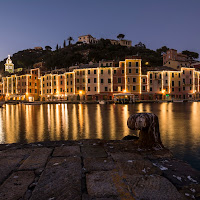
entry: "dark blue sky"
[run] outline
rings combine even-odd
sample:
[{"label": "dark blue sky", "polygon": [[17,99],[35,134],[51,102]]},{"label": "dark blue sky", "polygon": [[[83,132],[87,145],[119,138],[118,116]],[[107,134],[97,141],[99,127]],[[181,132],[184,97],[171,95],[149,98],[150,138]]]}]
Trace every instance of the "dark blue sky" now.
[{"label": "dark blue sky", "polygon": [[126,0],[122,1],[116,0],[75,0],[71,1],[63,0],[0,0],[0,60],[4,59],[8,54],[12,54],[20,50],[40,46],[44,47],[49,44],[54,50],[57,43],[62,46],[64,39],[72,36],[76,42],[78,35],[89,34],[97,38],[110,38],[114,39],[120,33],[125,34],[125,38],[132,40],[134,46],[141,40],[149,48],[154,50],[164,45],[170,48],[174,48],[179,51],[186,50],[194,51],[200,53],[200,0]]}]

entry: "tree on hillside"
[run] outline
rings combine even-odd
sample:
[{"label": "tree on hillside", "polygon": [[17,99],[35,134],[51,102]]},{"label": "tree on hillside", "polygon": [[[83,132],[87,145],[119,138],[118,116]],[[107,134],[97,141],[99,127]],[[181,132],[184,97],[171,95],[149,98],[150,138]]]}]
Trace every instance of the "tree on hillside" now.
[{"label": "tree on hillside", "polygon": [[49,46],[45,46],[45,50],[47,51],[51,51],[53,49]]},{"label": "tree on hillside", "polygon": [[69,47],[71,45],[71,41],[75,40],[70,36],[71,37],[67,37],[69,38],[67,39],[69,43],[68,42]]},{"label": "tree on hillside", "polygon": [[125,35],[124,34],[120,34],[116,37],[120,40],[124,39]]},{"label": "tree on hillside", "polygon": [[156,52],[160,54],[160,55],[164,55],[162,54],[165,53],[170,49],[168,47],[164,46],[162,46],[162,47],[156,50]]},{"label": "tree on hillside", "polygon": [[199,58],[199,54],[195,52],[190,52],[192,51],[184,50],[186,51],[182,51],[182,54],[186,55],[191,59],[198,59]]},{"label": "tree on hillside", "polygon": [[56,46],[56,50],[58,50],[59,46],[58,48],[58,43]]},{"label": "tree on hillside", "polygon": [[144,49],[146,49],[146,45],[141,42],[140,42],[134,46],[137,48]]},{"label": "tree on hillside", "polygon": [[63,48],[67,47],[66,46],[66,41],[64,39]]}]

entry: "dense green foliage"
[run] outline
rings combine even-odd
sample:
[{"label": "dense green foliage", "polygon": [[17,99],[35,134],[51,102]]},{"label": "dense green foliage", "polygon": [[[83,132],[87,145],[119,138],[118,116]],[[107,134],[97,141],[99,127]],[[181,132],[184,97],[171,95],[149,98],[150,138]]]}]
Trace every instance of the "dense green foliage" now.
[{"label": "dense green foliage", "polygon": [[124,39],[125,35],[124,34],[120,34],[116,37],[119,39]]},{"label": "dense green foliage", "polygon": [[192,51],[184,50],[186,51],[182,51],[182,54],[186,55],[191,59],[198,59],[199,58],[199,54],[195,52],[190,52]]},{"label": "dense green foliage", "polygon": [[[112,45],[109,40],[102,39],[101,38],[97,44],[82,44],[78,43],[74,44],[69,43],[74,39],[72,38],[68,38],[69,44],[63,48],[56,46],[56,51],[51,51],[51,46],[46,46],[45,50],[41,50],[29,49],[17,52],[18,53],[13,54],[12,59],[16,69],[20,67],[25,68],[31,68],[34,63],[40,62],[44,62],[46,69],[63,68],[67,68],[70,66],[82,63],[89,63],[90,61],[97,62],[103,59],[108,60],[124,60],[126,56],[136,55],[141,56],[143,67],[147,61],[149,66],[155,67],[162,66],[162,54],[169,49],[165,46],[160,48],[155,51],[147,48],[145,44],[141,43],[141,42],[134,46],[130,48],[118,45]],[[4,65],[6,60],[6,59],[0,62],[0,68],[2,72],[4,69]]]}]

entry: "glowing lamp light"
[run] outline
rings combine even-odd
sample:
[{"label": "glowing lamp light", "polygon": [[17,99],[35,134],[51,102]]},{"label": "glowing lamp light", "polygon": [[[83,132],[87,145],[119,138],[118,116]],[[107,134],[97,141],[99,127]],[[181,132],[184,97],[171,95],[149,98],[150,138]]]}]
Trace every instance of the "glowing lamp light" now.
[{"label": "glowing lamp light", "polygon": [[148,65],[149,63],[150,62],[145,62],[145,65]]},{"label": "glowing lamp light", "polygon": [[126,93],[126,90],[123,90],[124,93]]},{"label": "glowing lamp light", "polygon": [[28,92],[25,94],[28,95]]},{"label": "glowing lamp light", "polygon": [[165,93],[165,90],[163,90],[162,93]]},{"label": "glowing lamp light", "polygon": [[79,91],[80,96],[83,92],[81,91]]}]

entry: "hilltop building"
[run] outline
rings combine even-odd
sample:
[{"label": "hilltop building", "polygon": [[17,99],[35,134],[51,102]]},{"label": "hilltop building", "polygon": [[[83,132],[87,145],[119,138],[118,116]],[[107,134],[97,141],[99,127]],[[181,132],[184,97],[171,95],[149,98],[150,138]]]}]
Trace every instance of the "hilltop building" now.
[{"label": "hilltop building", "polygon": [[87,35],[79,36],[78,38],[78,42],[82,42],[88,44],[92,44],[90,43],[94,44],[98,42],[98,40],[89,34]]},{"label": "hilltop building", "polygon": [[43,50],[43,48],[39,46],[38,47],[34,47],[35,50]]},{"label": "hilltop building", "polygon": [[10,56],[9,54],[5,64],[5,71],[6,71],[10,73],[14,73],[14,63],[13,65],[12,61],[10,57]]},{"label": "hilltop building", "polygon": [[130,47],[132,46],[132,41],[130,40],[126,40],[122,39],[124,40],[119,40],[109,39],[111,43],[111,44],[116,45],[118,45]]},{"label": "hilltop building", "polygon": [[181,53],[177,53],[177,50],[173,49],[169,49],[166,53],[167,54],[163,54],[163,66],[171,67],[172,68],[176,70],[181,70],[181,67],[189,67],[191,63],[191,60],[189,60],[188,56]]},{"label": "hilltop building", "polygon": [[[95,38],[89,34],[87,35],[79,36],[78,38],[78,42],[86,43],[87,44],[94,44],[98,42],[98,39]],[[130,47],[132,46],[132,41],[130,40],[121,40],[107,39],[110,40],[111,44],[114,45],[118,45]]]}]

